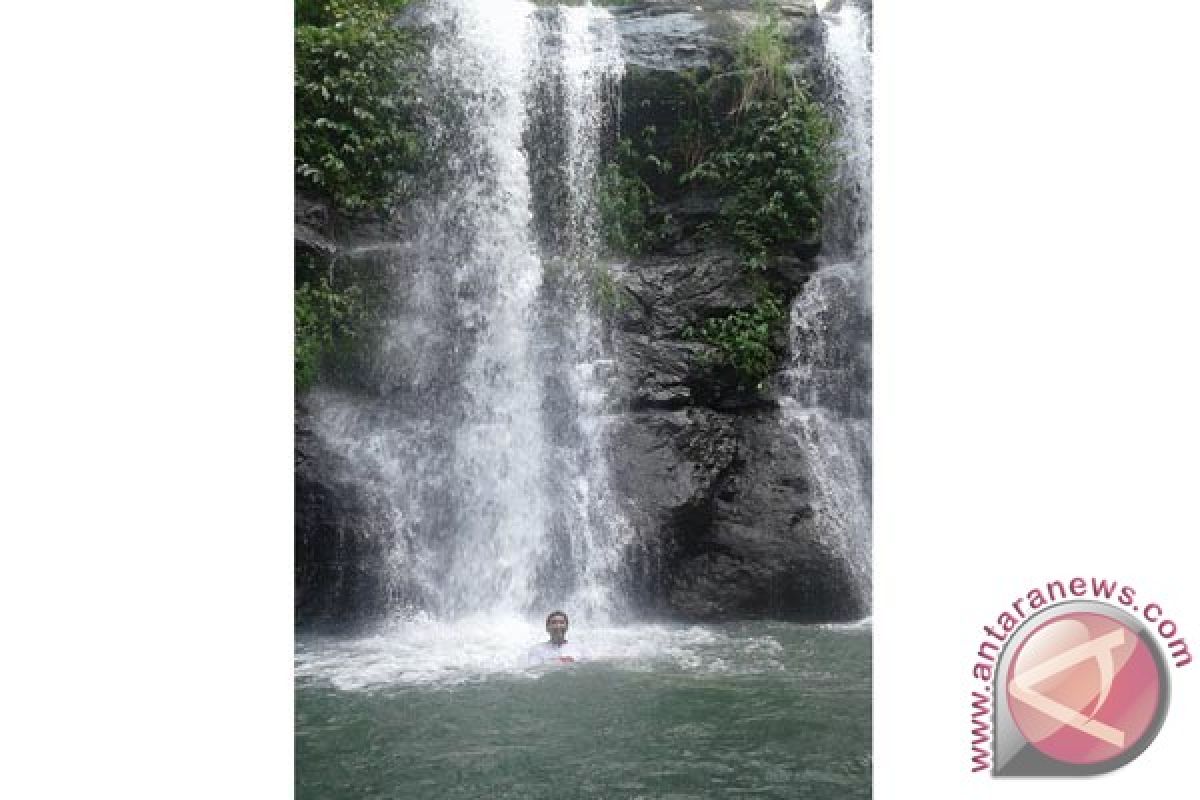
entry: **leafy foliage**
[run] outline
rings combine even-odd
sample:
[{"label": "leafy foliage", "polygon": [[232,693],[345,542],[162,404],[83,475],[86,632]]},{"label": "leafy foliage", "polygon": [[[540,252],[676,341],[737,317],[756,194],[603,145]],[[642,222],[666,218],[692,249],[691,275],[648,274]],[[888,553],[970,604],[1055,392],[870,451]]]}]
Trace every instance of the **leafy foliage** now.
[{"label": "leafy foliage", "polygon": [[[629,138],[622,138],[618,143],[616,159],[608,163],[599,171],[596,194],[598,210],[609,250],[616,253],[642,253],[660,239],[660,232],[650,221],[649,211],[656,198],[654,192],[641,176],[643,170],[653,170],[665,175],[673,169],[671,163],[651,153],[644,156]],[[647,128],[643,133],[643,139],[648,142],[655,134],[654,128]]]},{"label": "leafy foliage", "polygon": [[809,249],[819,241],[822,212],[833,170],[832,124],[790,71],[791,52],[776,7],[760,0],[758,20],[735,44],[732,62],[709,70],[681,71],[678,86],[661,89],[677,93],[679,119],[671,125],[669,144],[665,147],[652,126],[644,130],[637,146],[627,139],[621,140],[616,159],[600,171],[599,204],[611,251],[638,254],[664,241],[666,225],[653,223],[649,211],[659,201],[654,188],[664,189],[656,178],[681,166],[680,185],[707,185],[723,198],[718,224],[701,228],[729,237],[737,244],[750,268],[764,269],[770,257],[794,246]]},{"label": "leafy foliage", "polygon": [[707,159],[686,175],[684,179],[707,181],[731,188],[735,194],[722,205],[722,221],[745,254],[751,267],[764,268],[769,254],[790,243],[815,241],[819,237],[822,211],[832,167],[828,144],[831,138],[829,123],[817,107],[799,90],[782,98],[753,100],[746,106],[737,127]]},{"label": "leafy foliage", "polygon": [[727,231],[741,247],[751,267],[763,269],[770,254],[791,243],[813,243],[819,238],[823,206],[833,168],[831,123],[788,70],[788,48],[780,28],[778,15],[760,3],[760,21],[739,43],[733,71],[727,74],[739,83],[732,124],[704,158],[681,177],[681,182],[702,182],[732,190],[734,195],[722,205],[722,220]]},{"label": "leafy foliage", "polygon": [[391,19],[409,0],[296,0],[294,97],[295,101],[295,167],[299,182],[330,197],[344,211],[381,210],[392,200],[400,177],[419,157],[420,145],[402,98],[414,96],[411,74],[401,71],[401,60],[414,44],[409,35],[391,26]]},{"label": "leafy foliage", "polygon": [[621,291],[620,287],[607,267],[598,264],[593,267],[591,273],[591,289],[593,302],[603,312],[612,314],[619,311],[626,307],[628,299]]},{"label": "leafy foliage", "polygon": [[295,342],[294,349],[294,379],[297,392],[306,389],[341,355],[350,350],[372,322],[373,316],[362,287],[350,286],[340,289],[332,286],[327,276],[322,277],[302,283],[295,289],[294,304]]},{"label": "leafy foliage", "polygon": [[751,309],[735,311],[726,316],[706,320],[699,329],[700,338],[717,348],[718,363],[731,365],[735,370],[742,386],[761,388],[763,382],[775,366],[775,355],[770,342],[785,314],[775,296],[769,291],[762,291],[757,303]]},{"label": "leafy foliage", "polygon": [[795,83],[789,71],[788,64],[791,53],[782,31],[777,7],[766,0],[757,0],[758,22],[736,42],[734,73],[740,78],[740,98],[736,110],[744,113],[754,101],[784,98],[795,88]]},{"label": "leafy foliage", "polygon": [[670,153],[679,161],[685,174],[690,172],[705,162],[714,144],[719,140],[721,122],[714,108],[713,91],[711,87],[712,73],[690,69],[679,72],[682,84],[680,95],[683,105],[681,116],[674,128]]},{"label": "leafy foliage", "polygon": [[[393,27],[392,19],[410,0],[295,0],[295,68],[294,73],[295,125],[294,160],[298,186],[328,198],[340,212],[353,213],[384,211],[397,199],[397,189],[420,155],[420,140],[414,130],[410,110],[417,95],[413,74],[402,69],[417,45],[411,34]],[[377,299],[365,287],[348,281],[336,286],[313,256],[299,256],[296,263],[296,287],[294,297],[294,380],[297,391],[301,391],[345,363],[376,322]]]},{"label": "leafy foliage", "polygon": [[[819,237],[823,207],[833,169],[832,124],[789,70],[790,53],[776,8],[760,0],[758,22],[737,43],[733,65],[702,80],[694,78],[693,120],[680,126],[684,136],[675,139],[686,167],[681,184],[708,184],[724,193],[719,226],[737,243],[751,269],[764,270],[771,255],[796,244],[815,244]],[[684,330],[685,337],[702,339],[715,349],[717,362],[734,368],[741,386],[760,388],[775,366],[776,355],[772,344],[786,317],[779,297],[762,281],[755,306],[704,321],[698,329]],[[717,107],[727,112],[724,121],[717,119]]]}]

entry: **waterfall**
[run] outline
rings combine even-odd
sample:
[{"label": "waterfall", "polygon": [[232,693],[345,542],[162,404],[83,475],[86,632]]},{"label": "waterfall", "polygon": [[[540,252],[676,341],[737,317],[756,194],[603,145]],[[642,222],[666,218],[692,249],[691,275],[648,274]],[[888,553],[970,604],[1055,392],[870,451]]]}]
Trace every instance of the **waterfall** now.
[{"label": "waterfall", "polygon": [[835,145],[840,157],[833,190],[827,204],[819,268],[796,299],[790,313],[790,361],[781,375],[783,426],[807,455],[812,470],[813,506],[827,544],[845,562],[852,605],[866,615],[870,609],[871,492],[870,307],[871,239],[871,54],[869,13],[848,1],[821,11],[826,38],[826,66],[830,87],[827,105],[833,112],[839,133]]},{"label": "waterfall", "polygon": [[871,247],[871,79],[872,74],[871,25],[869,13],[851,2],[845,2],[835,9],[823,12],[822,17],[826,38],[827,71],[831,80],[829,104],[837,115],[839,135],[837,145],[840,155],[836,187],[830,199],[824,235],[826,255],[835,260],[869,260]]},{"label": "waterfall", "polygon": [[542,581],[568,598],[568,604],[595,619],[620,605],[614,592],[621,549],[629,533],[609,484],[609,470],[605,453],[612,418],[606,378],[613,374],[613,363],[602,345],[602,331],[595,311],[597,286],[607,269],[599,259],[601,234],[594,190],[602,151],[616,135],[617,94],[624,67],[616,24],[608,12],[594,7],[558,7],[540,12],[542,52],[534,105],[541,123],[533,131],[559,169],[539,185],[542,228],[555,234],[542,247],[555,266],[544,292],[543,316],[553,322],[545,360],[550,366],[547,383],[559,416],[555,429],[552,487],[561,499],[556,525],[559,550],[552,572]]},{"label": "waterfall", "polygon": [[397,611],[423,611],[445,619],[477,613],[522,614],[560,604],[596,617],[618,607],[612,589],[624,528],[607,483],[605,356],[591,300],[597,237],[592,189],[600,150],[612,122],[612,97],[623,67],[614,23],[605,10],[585,8],[542,8],[515,0],[442,0],[423,10],[421,23],[432,35],[423,129],[432,153],[425,189],[411,211],[413,236],[388,250],[393,302],[384,338],[370,368],[378,390],[367,397],[324,389],[312,393],[317,432],[330,451],[342,454],[342,477],[368,496],[374,533],[389,541],[392,603]]}]

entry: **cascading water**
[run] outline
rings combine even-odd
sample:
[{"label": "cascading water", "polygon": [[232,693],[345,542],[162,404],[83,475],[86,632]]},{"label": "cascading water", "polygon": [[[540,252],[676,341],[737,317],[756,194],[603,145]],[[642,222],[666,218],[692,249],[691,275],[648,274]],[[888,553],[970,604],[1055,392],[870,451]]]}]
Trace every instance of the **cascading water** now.
[{"label": "cascading water", "polygon": [[781,377],[784,396],[781,400],[785,428],[806,451],[813,475],[814,507],[831,548],[843,556],[852,585],[853,605],[864,614],[870,611],[871,490],[870,479],[871,411],[870,392],[871,152],[871,55],[869,14],[849,1],[823,10],[830,95],[828,107],[834,112],[840,133],[836,145],[840,157],[835,187],[827,205],[820,265],[794,303],[791,311],[790,362]]},{"label": "cascading water", "polygon": [[[298,632],[295,655],[296,798],[399,796],[421,800],[490,797],[696,797],[725,796],[870,798],[870,624],[809,625],[767,620],[701,626],[630,619],[614,589],[618,558],[630,541],[610,483],[607,456],[616,380],[595,306],[609,279],[599,255],[594,186],[600,153],[615,143],[616,87],[623,68],[614,21],[604,9],[551,7],[513,0],[427,0],[409,8],[434,45],[422,85],[422,134],[430,145],[405,237],[342,252],[336,267],[388,285],[391,304],[384,339],[349,376],[358,390],[321,387],[304,398],[315,424],[302,452],[319,454],[321,487],[341,482],[306,510],[321,516],[321,531],[373,555],[389,548],[392,613],[388,624],[351,636]],[[831,428],[799,425],[817,438],[810,483],[833,493],[819,509],[833,531],[863,530],[861,486],[832,473],[844,467],[830,455],[866,416],[843,410],[833,354],[847,343],[832,336],[807,336],[829,381],[787,403],[839,421]],[[585,649],[583,664],[529,664],[525,654],[543,635],[541,616],[560,604],[571,612],[571,641]],[[837,327],[840,304],[814,301],[806,324]],[[371,584],[348,574],[346,586]]]},{"label": "cascading water", "polygon": [[599,260],[599,218],[594,195],[600,155],[615,131],[617,86],[624,68],[616,26],[607,12],[589,7],[544,9],[536,14],[540,45],[531,101],[533,121],[529,138],[547,166],[535,181],[542,246],[548,266],[540,313],[549,323],[545,357],[548,406],[554,410],[551,488],[560,501],[553,524],[556,553],[542,581],[590,619],[598,620],[621,605],[614,591],[620,548],[627,533],[610,487],[605,449],[609,430],[609,399],[605,379],[611,372],[611,359],[606,357],[594,302],[596,284],[605,269]]},{"label": "cascading water", "polygon": [[430,100],[424,126],[433,156],[424,197],[412,210],[414,237],[392,249],[395,298],[385,338],[371,368],[379,389],[374,400],[323,390],[312,395],[318,431],[328,450],[341,454],[345,479],[369,497],[377,533],[391,542],[391,581],[399,627],[487,616],[506,639],[529,640],[527,613],[562,605],[595,622],[619,606],[612,587],[624,529],[607,483],[605,361],[591,302],[597,236],[592,188],[601,146],[611,119],[611,97],[623,67],[615,28],[607,12],[589,7],[546,9],[514,0],[448,0],[425,7],[421,23],[433,37],[426,85]]},{"label": "cascading water", "polygon": [[831,198],[824,234],[825,253],[830,259],[862,261],[871,257],[871,78],[872,72],[871,21],[869,13],[849,0],[821,13],[826,40],[827,67],[831,81],[830,105],[838,114],[839,132],[838,147],[840,155],[837,189]]}]

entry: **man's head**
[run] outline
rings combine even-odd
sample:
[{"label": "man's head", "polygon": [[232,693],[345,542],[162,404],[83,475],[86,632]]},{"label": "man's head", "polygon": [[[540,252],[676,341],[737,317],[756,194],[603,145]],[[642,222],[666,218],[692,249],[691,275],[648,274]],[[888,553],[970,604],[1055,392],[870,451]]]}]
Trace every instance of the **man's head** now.
[{"label": "man's head", "polygon": [[566,613],[560,610],[557,610],[550,613],[546,619],[546,630],[550,637],[551,641],[556,644],[560,644],[564,642],[566,633],[569,625],[569,621]]}]

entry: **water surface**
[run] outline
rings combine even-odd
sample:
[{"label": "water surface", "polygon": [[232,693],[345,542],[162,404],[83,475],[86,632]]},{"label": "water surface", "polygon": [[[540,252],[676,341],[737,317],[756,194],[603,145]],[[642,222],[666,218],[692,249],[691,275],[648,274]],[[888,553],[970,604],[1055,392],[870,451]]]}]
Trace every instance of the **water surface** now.
[{"label": "water surface", "polygon": [[476,620],[449,626],[430,621],[406,624],[377,636],[355,639],[299,638],[296,657],[296,797],[300,800],[388,798],[656,798],[864,798],[870,796],[870,626],[803,626],[776,622],[698,627],[645,625],[572,631],[571,639],[588,647],[595,659],[576,666],[529,669],[522,664],[525,646],[539,638],[535,622]]}]

